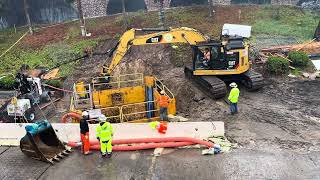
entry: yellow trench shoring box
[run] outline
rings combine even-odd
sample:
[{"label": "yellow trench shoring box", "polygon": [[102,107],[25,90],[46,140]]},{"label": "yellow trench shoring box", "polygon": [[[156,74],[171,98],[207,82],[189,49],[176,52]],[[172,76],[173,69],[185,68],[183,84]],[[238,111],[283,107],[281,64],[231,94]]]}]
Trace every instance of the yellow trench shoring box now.
[{"label": "yellow trench shoring box", "polygon": [[110,121],[115,123],[128,122],[143,122],[155,120],[159,120],[159,112],[160,108],[157,100],[160,96],[160,91],[164,91],[169,98],[168,114],[176,115],[176,101],[172,92],[158,79],[152,76],[144,76],[140,73],[136,74],[129,74],[109,77],[109,81],[105,81],[103,77],[94,78],[91,84],[87,84],[80,82],[74,84],[73,93],[70,109],[71,112],[80,112],[88,109],[91,118],[95,118],[99,114],[104,114]]}]

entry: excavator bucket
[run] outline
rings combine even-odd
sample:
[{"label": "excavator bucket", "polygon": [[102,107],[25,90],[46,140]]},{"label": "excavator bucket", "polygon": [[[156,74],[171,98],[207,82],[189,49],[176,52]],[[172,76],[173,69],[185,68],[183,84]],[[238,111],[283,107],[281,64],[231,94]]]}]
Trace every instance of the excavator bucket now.
[{"label": "excavator bucket", "polygon": [[58,138],[52,126],[47,120],[43,120],[27,126],[25,127],[26,131],[26,135],[20,140],[20,149],[25,155],[34,159],[54,164],[54,161],[58,161],[69,154],[71,151],[71,149],[63,144]]}]

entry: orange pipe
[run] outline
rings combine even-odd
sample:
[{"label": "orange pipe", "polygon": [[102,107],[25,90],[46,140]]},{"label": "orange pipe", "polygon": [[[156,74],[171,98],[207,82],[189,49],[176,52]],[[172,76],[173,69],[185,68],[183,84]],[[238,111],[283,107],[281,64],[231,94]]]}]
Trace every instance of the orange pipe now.
[{"label": "orange pipe", "polygon": [[[165,137],[161,138],[148,138],[130,139],[126,139],[112,140],[112,145],[127,144],[147,143],[148,144],[143,144],[128,146],[113,146],[113,150],[116,151],[129,151],[136,150],[151,149],[163,147],[178,147],[196,144],[199,144],[207,146],[209,148],[213,147],[214,144],[210,142],[205,141],[194,138],[186,137]],[[100,143],[96,140],[90,142],[90,149],[93,150],[100,150]],[[75,147],[79,145],[75,142],[68,142],[68,146]]]},{"label": "orange pipe", "polygon": [[61,119],[61,123],[66,123],[67,122],[67,118],[71,117],[74,118],[78,119],[79,120],[82,118],[80,114],[73,112],[72,112],[65,114]]}]

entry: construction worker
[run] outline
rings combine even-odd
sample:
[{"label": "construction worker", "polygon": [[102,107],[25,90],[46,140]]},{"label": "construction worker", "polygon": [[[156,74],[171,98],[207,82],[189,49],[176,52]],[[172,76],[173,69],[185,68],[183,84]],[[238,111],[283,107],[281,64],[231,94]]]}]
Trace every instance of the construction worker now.
[{"label": "construction worker", "polygon": [[82,117],[80,121],[80,133],[82,144],[82,150],[83,154],[87,155],[92,153],[88,150],[90,150],[89,135],[89,129],[87,120],[89,120],[89,113],[87,111],[83,111],[82,113]]},{"label": "construction worker", "polygon": [[234,82],[233,81],[230,85],[231,89],[232,88],[229,95],[228,99],[230,103],[230,110],[232,115],[236,113],[238,113],[238,111],[237,104],[240,92],[238,88],[237,89],[237,84]]},{"label": "construction worker", "polygon": [[96,136],[99,142],[100,142],[101,150],[102,157],[106,157],[111,158],[112,154],[112,144],[113,130],[112,125],[108,122],[106,122],[107,119],[105,115],[101,115],[98,119],[100,122],[96,129]]},{"label": "construction worker", "polygon": [[166,93],[162,90],[160,93],[160,96],[158,100],[157,100],[159,104],[160,108],[160,120],[164,121],[168,121],[168,111],[167,113],[169,102],[169,97],[164,94]]}]

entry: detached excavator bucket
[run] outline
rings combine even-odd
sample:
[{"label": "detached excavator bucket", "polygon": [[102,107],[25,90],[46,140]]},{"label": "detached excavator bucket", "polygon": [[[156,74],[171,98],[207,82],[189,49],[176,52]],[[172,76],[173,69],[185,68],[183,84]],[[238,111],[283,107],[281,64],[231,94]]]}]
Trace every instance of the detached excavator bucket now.
[{"label": "detached excavator bucket", "polygon": [[58,138],[53,128],[50,123],[46,120],[38,122],[31,125],[27,125],[25,128],[27,133],[20,141],[20,149],[25,155],[34,159],[54,164],[54,161],[58,161],[69,154],[71,151],[71,149],[63,144]]}]

